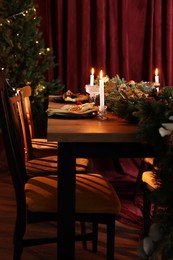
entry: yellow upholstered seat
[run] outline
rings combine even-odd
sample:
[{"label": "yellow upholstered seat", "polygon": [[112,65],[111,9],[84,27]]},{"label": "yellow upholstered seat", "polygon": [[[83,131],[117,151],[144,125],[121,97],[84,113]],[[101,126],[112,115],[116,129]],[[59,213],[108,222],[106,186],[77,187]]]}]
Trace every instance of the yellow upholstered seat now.
[{"label": "yellow upholstered seat", "polygon": [[159,186],[159,182],[158,182],[155,180],[153,171],[145,171],[144,173],[143,171],[142,177],[142,181],[154,189],[155,189]]},{"label": "yellow upholstered seat", "polygon": [[[119,214],[121,209],[121,204],[116,192],[110,183],[104,179],[101,175],[97,174],[85,174],[87,175],[80,174],[76,174],[76,213],[92,213]],[[28,181],[25,185],[26,197],[27,209],[33,212],[57,212],[57,196],[58,180],[57,176],[52,176],[42,177],[38,176],[30,179]]]}]

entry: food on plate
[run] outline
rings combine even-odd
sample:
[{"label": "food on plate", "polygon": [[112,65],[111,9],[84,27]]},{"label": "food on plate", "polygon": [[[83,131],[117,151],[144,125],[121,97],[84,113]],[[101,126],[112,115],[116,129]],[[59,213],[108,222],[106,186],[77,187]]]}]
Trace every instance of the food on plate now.
[{"label": "food on plate", "polygon": [[65,105],[62,107],[61,108],[62,111],[73,112],[82,112],[89,111],[95,109],[93,110],[97,110],[97,107],[96,107],[94,102],[90,103],[88,103],[76,105]]},{"label": "food on plate", "polygon": [[77,104],[73,105],[71,104],[67,104],[63,106],[60,108],[52,108],[47,110],[47,112],[48,116],[57,115],[79,115],[77,116],[86,115],[96,115],[97,110],[98,112],[98,107],[97,105],[96,107],[94,102],[92,103]]},{"label": "food on plate", "polygon": [[89,95],[85,95],[78,93],[76,93],[76,94],[69,90],[65,92],[62,96],[63,100],[67,102],[69,101],[70,102],[76,102],[81,101],[79,102],[87,101],[89,97],[87,96]]}]

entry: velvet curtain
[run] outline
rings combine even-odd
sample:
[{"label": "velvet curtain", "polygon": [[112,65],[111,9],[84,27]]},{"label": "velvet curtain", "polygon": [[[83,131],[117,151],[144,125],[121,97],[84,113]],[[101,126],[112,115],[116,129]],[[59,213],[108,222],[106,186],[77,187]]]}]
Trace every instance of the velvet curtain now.
[{"label": "velvet curtain", "polygon": [[75,92],[84,92],[84,88],[85,84],[89,83],[89,75],[92,67],[95,67],[95,76],[97,76],[102,68],[104,74],[112,77],[117,74],[127,80],[143,81],[154,81],[154,71],[156,67],[159,69],[159,75],[161,86],[169,85],[173,85],[173,75],[172,71],[173,65],[173,0],[167,0],[81,0],[58,0],[54,1],[46,0],[36,0],[39,6],[38,12],[42,17],[41,31],[42,29],[45,39],[47,45],[53,48],[58,66],[54,72],[54,77],[58,77],[67,88]]}]

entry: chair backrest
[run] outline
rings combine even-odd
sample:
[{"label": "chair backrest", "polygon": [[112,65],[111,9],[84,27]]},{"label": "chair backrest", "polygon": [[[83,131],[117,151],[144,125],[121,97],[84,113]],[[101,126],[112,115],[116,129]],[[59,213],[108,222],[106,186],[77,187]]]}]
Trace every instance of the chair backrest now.
[{"label": "chair backrest", "polygon": [[26,113],[27,118],[29,127],[30,133],[31,138],[34,138],[35,136],[34,126],[32,114],[31,102],[30,99],[32,92],[32,90],[30,86],[25,86],[21,88],[16,89],[18,90],[16,91],[22,91],[24,102]]},{"label": "chair backrest", "polygon": [[20,99],[18,103],[18,107],[20,120],[21,121],[23,137],[24,141],[25,153],[25,157],[26,161],[33,159],[33,154],[32,143],[30,127],[28,119],[28,115],[25,102],[26,102],[26,99],[24,97],[24,92],[22,90],[18,89],[16,94],[19,98]]},{"label": "chair backrest", "polygon": [[[12,181],[14,187],[16,198],[17,215],[19,215],[21,220],[25,217],[26,212],[26,206],[24,186],[27,179],[27,175],[25,166],[24,153],[24,148],[20,122],[18,115],[18,111],[16,103],[18,99],[17,97],[9,98],[7,86],[4,76],[0,73],[0,123],[2,131],[4,144],[5,149],[8,163],[9,170],[11,175]],[[20,215],[22,211],[22,217]]]}]

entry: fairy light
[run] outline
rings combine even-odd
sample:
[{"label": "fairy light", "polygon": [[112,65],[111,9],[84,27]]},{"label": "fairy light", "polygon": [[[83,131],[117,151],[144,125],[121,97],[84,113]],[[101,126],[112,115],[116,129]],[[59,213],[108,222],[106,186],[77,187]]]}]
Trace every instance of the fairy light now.
[{"label": "fairy light", "polygon": [[39,52],[39,56],[40,55],[44,54],[44,50],[42,48]]},{"label": "fairy light", "polygon": [[29,81],[26,82],[27,85],[31,85],[31,82]]},{"label": "fairy light", "polygon": [[36,12],[36,10],[33,6],[33,8],[28,9],[18,13],[12,15],[7,18],[7,19],[14,18],[21,15],[25,16],[30,13],[29,12],[29,11],[33,11]]}]

